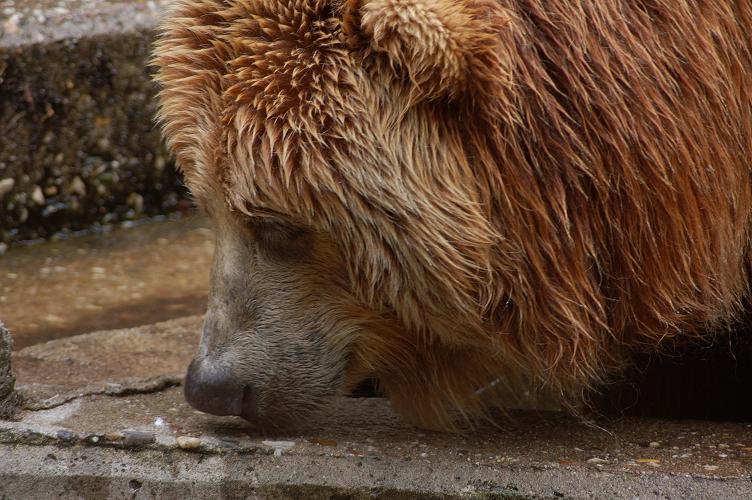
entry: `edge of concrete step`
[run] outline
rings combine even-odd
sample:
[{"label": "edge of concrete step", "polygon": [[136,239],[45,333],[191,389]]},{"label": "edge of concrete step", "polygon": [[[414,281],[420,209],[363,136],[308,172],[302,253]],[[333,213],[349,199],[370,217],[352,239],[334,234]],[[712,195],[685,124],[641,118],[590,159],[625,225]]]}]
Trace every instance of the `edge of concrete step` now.
[{"label": "edge of concrete step", "polygon": [[182,373],[193,353],[202,318],[195,316],[142,327],[87,334],[32,346],[14,353],[18,389],[27,400],[16,421],[0,421],[0,494],[11,498],[44,497],[197,497],[218,496],[228,498],[644,498],[747,498],[752,488],[752,426],[748,424],[657,420],[633,418],[606,419],[591,425],[557,412],[518,412],[499,426],[485,425],[468,434],[443,434],[416,429],[399,418],[384,398],[335,398],[320,415],[313,415],[298,429],[273,431],[258,429],[236,417],[214,417],[193,410],[185,403],[180,385]]}]

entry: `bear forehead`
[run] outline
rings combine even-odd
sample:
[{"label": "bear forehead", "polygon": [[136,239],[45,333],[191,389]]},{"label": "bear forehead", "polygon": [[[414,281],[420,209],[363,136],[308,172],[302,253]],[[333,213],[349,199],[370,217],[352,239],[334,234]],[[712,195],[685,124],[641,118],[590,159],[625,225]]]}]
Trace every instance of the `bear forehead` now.
[{"label": "bear forehead", "polygon": [[[344,189],[370,199],[362,203],[370,206],[372,195],[382,200],[406,200],[405,180],[399,174],[398,146],[404,138],[395,124],[403,117],[405,94],[401,80],[395,80],[385,59],[355,34],[339,1],[303,0],[288,2],[261,0],[193,0],[177,2],[175,14],[167,20],[156,52],[162,85],[161,112],[166,134],[197,201],[211,184],[213,192],[223,192],[232,207],[240,209],[245,205],[271,208],[282,213],[313,213],[320,193],[335,193],[338,200],[353,199]],[[412,121],[425,120],[426,114],[411,113]],[[410,162],[416,157],[412,145],[405,155]],[[433,130],[441,125],[432,122],[424,127]],[[423,148],[434,156],[436,148]],[[384,196],[386,190],[396,191],[389,196]]]},{"label": "bear forehead", "polygon": [[[330,121],[341,112],[342,95],[355,86],[349,52],[341,28],[341,20],[329,1],[315,0],[300,0],[292,2],[242,0],[233,4],[232,19],[225,27],[223,37],[230,48],[230,55],[225,62],[224,89],[225,116],[231,120],[240,115],[243,121],[249,118],[244,114],[252,110],[256,122],[283,119],[284,125],[294,130],[310,126],[320,130],[331,125]],[[248,123],[237,123],[242,127],[247,127]]]}]

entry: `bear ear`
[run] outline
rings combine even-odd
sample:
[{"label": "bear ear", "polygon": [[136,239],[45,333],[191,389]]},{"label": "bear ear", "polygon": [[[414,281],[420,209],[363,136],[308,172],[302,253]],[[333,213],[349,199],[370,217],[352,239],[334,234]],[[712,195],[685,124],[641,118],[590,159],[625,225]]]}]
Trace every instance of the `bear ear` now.
[{"label": "bear ear", "polygon": [[433,98],[443,96],[454,96],[466,89],[473,76],[475,59],[479,52],[499,43],[493,37],[499,26],[494,26],[496,14],[490,4],[483,1],[451,0],[345,0],[343,11],[343,29],[351,45],[368,47],[375,52],[384,54],[394,72],[409,79],[423,98]]}]

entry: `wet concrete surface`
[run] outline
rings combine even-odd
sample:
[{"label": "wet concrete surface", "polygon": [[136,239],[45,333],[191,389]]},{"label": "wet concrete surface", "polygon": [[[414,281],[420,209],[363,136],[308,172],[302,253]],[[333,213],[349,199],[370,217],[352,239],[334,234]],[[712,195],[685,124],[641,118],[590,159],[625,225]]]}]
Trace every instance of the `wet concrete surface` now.
[{"label": "wet concrete surface", "polygon": [[[76,485],[89,493],[139,482],[150,494],[216,494],[233,499],[255,494],[266,499],[273,488],[279,498],[328,498],[365,498],[377,493],[383,498],[432,498],[486,495],[498,498],[748,498],[752,490],[752,424],[605,417],[589,424],[557,412],[513,412],[511,417],[464,434],[444,434],[418,430],[403,422],[383,398],[335,398],[329,407],[294,430],[265,432],[236,417],[216,417],[196,412],[183,401],[179,375],[195,347],[198,316],[141,328],[90,334],[22,349],[15,354],[19,389],[27,400],[19,421],[0,422],[0,493],[17,496],[32,477],[66,497],[60,488]],[[153,383],[162,376],[169,378],[169,383]],[[83,476],[97,481],[81,485]],[[51,393],[68,394],[54,401]]]},{"label": "wet concrete surface", "polygon": [[0,317],[13,333],[16,349],[84,332],[122,328],[148,324],[172,318],[201,314],[205,310],[211,257],[213,250],[213,236],[204,219],[196,216],[179,220],[150,222],[127,228],[114,229],[108,232],[21,247],[15,247],[0,257]]}]

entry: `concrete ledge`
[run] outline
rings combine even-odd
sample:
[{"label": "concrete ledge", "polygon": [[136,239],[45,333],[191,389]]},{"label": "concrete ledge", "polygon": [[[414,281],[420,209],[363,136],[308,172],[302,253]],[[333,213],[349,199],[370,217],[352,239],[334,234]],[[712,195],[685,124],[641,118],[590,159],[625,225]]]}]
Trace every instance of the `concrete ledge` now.
[{"label": "concrete ledge", "polygon": [[[512,498],[748,498],[751,485],[749,470],[732,469],[739,455],[709,472],[702,461],[720,462],[707,452],[729,428],[721,425],[717,434],[697,435],[702,423],[612,422],[610,431],[588,427],[556,414],[522,414],[504,431],[485,429],[471,435],[456,436],[417,431],[401,423],[381,399],[342,399],[328,413],[299,432],[265,435],[236,419],[211,417],[193,412],[183,404],[179,388],[157,392],[124,397],[92,396],[42,412],[27,413],[22,421],[0,426],[0,493],[12,498],[67,497],[150,498],[156,497],[291,498],[449,498],[461,497]],[[658,447],[643,446],[633,439],[664,439]],[[671,458],[685,452],[685,446],[695,452],[695,459]],[[681,451],[674,451],[667,443],[682,443]]]},{"label": "concrete ledge", "polygon": [[209,456],[181,451],[145,450],[131,452],[110,448],[0,445],[4,459],[0,465],[0,493],[11,498],[259,498],[340,499],[441,499],[464,498],[514,499],[537,498],[650,498],[683,499],[698,498],[719,499],[749,498],[750,483],[748,479],[715,479],[704,477],[677,476],[656,472],[634,474],[564,468],[497,467],[449,462],[403,462],[381,460],[376,457],[347,457],[324,453],[271,455],[229,453]]},{"label": "concrete ledge", "polygon": [[[284,498],[648,498],[748,498],[752,487],[752,424],[619,418],[603,419],[589,425],[556,412],[515,412],[511,418],[461,436],[421,431],[405,424],[392,410],[388,402],[379,398],[337,398],[322,415],[312,416],[300,429],[271,433],[253,427],[239,418],[210,416],[190,409],[183,400],[179,377],[191,355],[200,321],[195,317],[139,328],[90,334],[26,348],[13,355],[18,367],[18,388],[28,399],[18,421],[0,422],[0,498],[81,497],[143,498],[164,497]],[[170,380],[164,385],[149,382],[161,377]]]},{"label": "concrete ledge", "polygon": [[147,68],[154,28],[165,1],[110,0],[60,2],[45,0],[14,2],[2,11],[0,51],[0,243],[48,237],[58,231],[83,229],[93,224],[107,224],[176,210],[182,196],[178,181],[153,120],[155,109],[155,88]]}]

